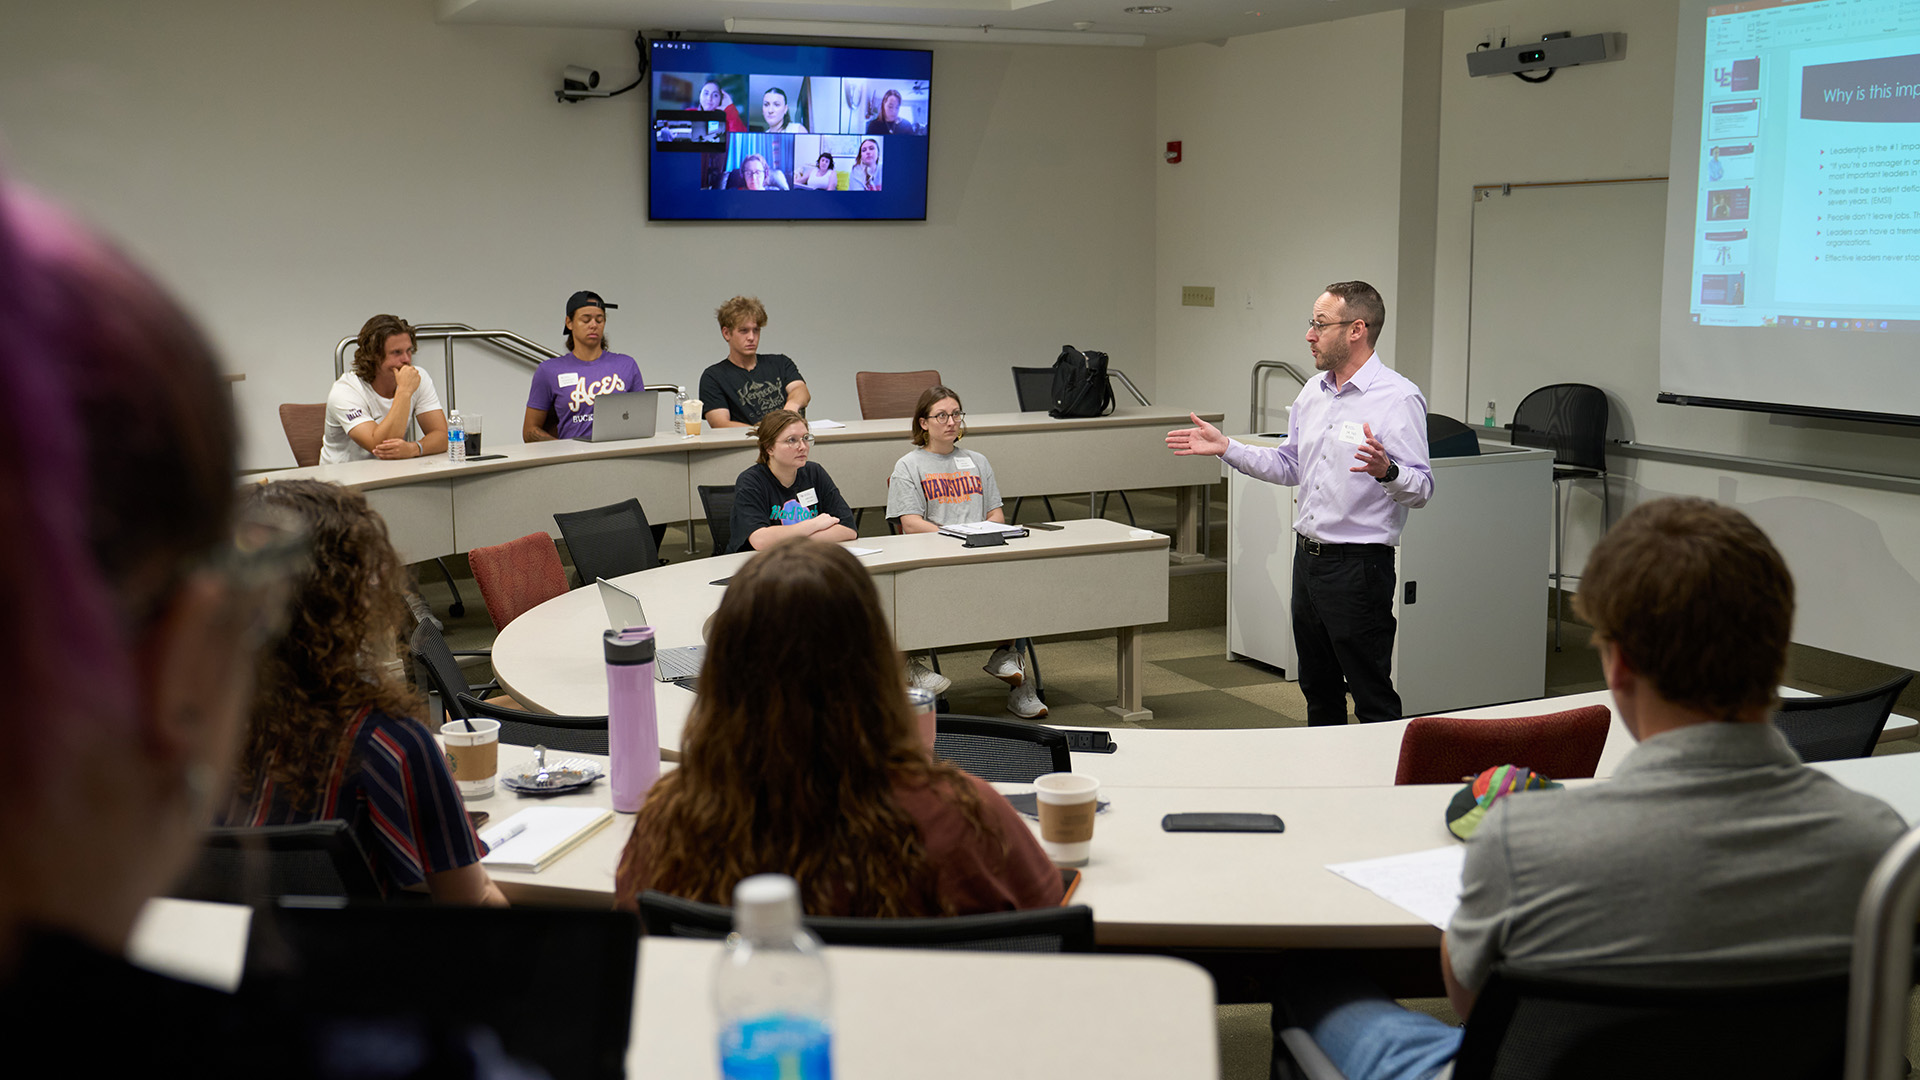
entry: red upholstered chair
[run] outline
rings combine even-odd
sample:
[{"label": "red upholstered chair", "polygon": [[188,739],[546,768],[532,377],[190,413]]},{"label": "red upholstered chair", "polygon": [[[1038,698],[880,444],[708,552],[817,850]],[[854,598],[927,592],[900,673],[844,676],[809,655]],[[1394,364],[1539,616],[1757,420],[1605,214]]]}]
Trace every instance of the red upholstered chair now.
[{"label": "red upholstered chair", "polygon": [[500,545],[475,548],[468,552],[471,569],[496,630],[503,629],[525,611],[568,591],[566,574],[553,540],[545,532],[537,532]]},{"label": "red upholstered chair", "polygon": [[1403,736],[1395,784],[1458,783],[1491,767],[1506,764],[1522,765],[1555,780],[1593,777],[1610,731],[1611,715],[1607,706],[1594,705],[1572,710],[1530,717],[1490,718],[1419,717],[1410,722]]},{"label": "red upholstered chair", "polygon": [[326,407],[325,402],[316,404],[282,403],[278,408],[284,432],[298,467],[311,467],[318,464],[323,444]]}]

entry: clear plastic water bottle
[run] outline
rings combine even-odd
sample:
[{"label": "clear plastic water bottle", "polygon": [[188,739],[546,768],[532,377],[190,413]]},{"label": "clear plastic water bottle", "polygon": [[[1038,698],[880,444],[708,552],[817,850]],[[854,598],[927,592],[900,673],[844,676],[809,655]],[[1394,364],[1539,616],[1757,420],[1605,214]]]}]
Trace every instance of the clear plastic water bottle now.
[{"label": "clear plastic water bottle", "polygon": [[784,874],[762,874],[743,879],[735,889],[735,931],[728,937],[715,979],[721,1072],[725,1080],[831,1080],[830,980],[818,940],[801,925],[797,884]]},{"label": "clear plastic water bottle", "polygon": [[674,429],[676,434],[682,436],[686,435],[685,424],[685,408],[688,397],[683,387],[677,391],[674,406]]},{"label": "clear plastic water bottle", "polygon": [[1496,427],[1495,406],[1495,402],[1490,400],[1487,404],[1484,422],[1484,426],[1490,429]]},{"label": "clear plastic water bottle", "polygon": [[466,446],[464,421],[458,409],[449,412],[447,438],[448,458],[451,463],[464,463],[466,456]]}]

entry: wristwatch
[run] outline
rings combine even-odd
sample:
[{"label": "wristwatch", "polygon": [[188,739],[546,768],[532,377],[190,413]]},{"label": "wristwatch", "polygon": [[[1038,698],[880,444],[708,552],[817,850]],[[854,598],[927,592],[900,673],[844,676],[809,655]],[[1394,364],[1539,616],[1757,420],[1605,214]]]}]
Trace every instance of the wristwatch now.
[{"label": "wristwatch", "polygon": [[1384,475],[1376,478],[1377,482],[1383,484],[1389,483],[1395,480],[1400,475],[1400,470],[1398,464],[1389,459],[1389,464],[1387,470]]}]

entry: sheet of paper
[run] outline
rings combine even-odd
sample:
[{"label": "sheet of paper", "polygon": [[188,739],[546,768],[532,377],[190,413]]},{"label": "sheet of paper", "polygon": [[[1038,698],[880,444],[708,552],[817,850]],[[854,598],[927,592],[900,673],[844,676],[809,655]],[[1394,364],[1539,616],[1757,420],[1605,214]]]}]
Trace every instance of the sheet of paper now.
[{"label": "sheet of paper", "polygon": [[809,420],[809,431],[816,431],[836,429],[844,428],[846,424],[828,419]]},{"label": "sheet of paper", "polygon": [[843,547],[857,558],[879,553],[883,549],[879,549],[867,547],[855,546],[850,543],[843,543]]},{"label": "sheet of paper", "polygon": [[1455,845],[1395,856],[1338,864],[1328,864],[1327,869],[1440,928],[1446,929],[1459,903],[1465,846]]}]

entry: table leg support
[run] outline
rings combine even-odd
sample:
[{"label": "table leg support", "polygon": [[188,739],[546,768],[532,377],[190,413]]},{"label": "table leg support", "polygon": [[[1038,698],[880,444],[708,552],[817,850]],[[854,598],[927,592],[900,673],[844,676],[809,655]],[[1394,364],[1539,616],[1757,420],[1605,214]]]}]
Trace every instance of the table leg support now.
[{"label": "table leg support", "polygon": [[1203,561],[1205,557],[1199,551],[1199,515],[1200,499],[1205,498],[1208,489],[1204,487],[1181,487],[1176,490],[1176,502],[1177,522],[1170,560],[1174,565],[1184,565]]},{"label": "table leg support", "polygon": [[1144,663],[1143,640],[1135,627],[1120,627],[1117,633],[1116,666],[1118,703],[1106,709],[1112,716],[1124,721],[1137,722],[1152,719],[1153,713],[1144,706],[1143,685],[1143,671]]}]

